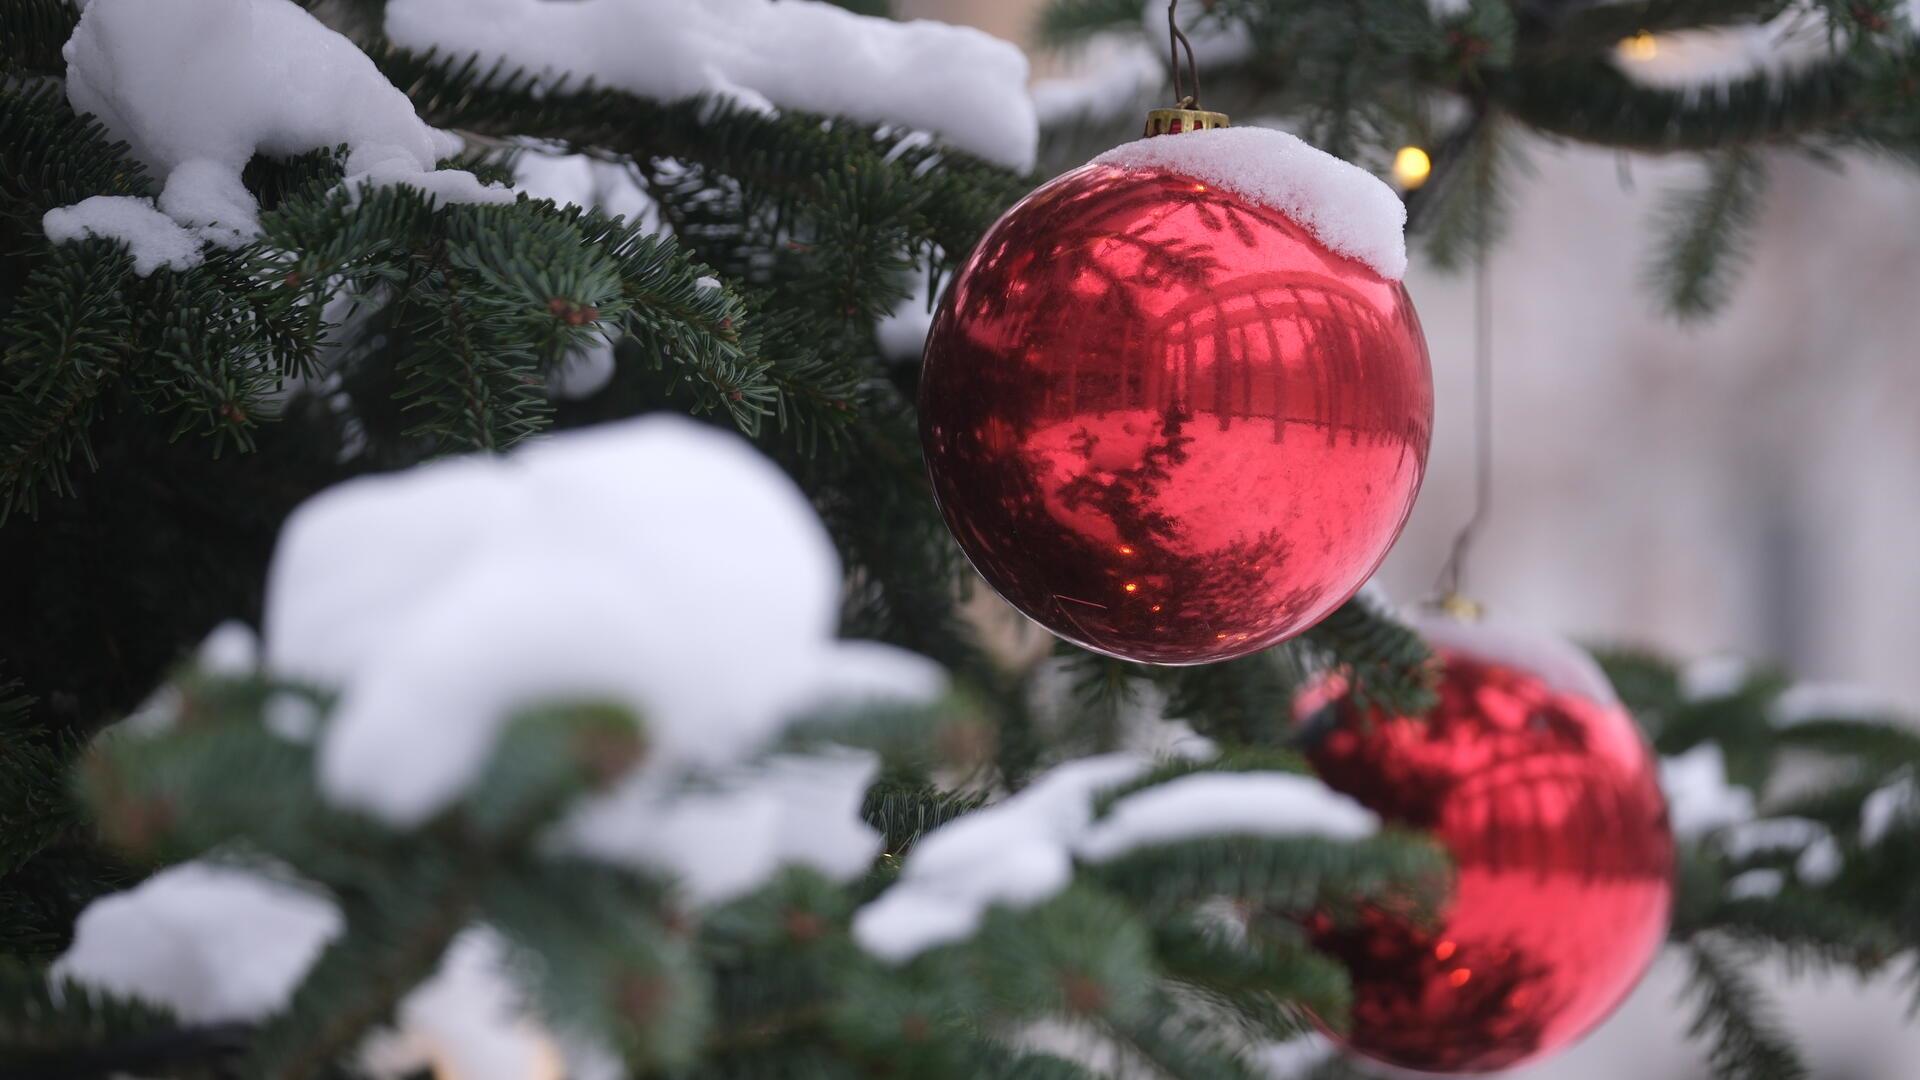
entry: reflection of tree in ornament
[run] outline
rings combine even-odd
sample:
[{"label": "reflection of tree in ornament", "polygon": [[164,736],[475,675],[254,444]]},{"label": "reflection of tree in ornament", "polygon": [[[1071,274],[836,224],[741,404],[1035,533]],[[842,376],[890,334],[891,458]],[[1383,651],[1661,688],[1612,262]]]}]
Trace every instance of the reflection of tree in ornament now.
[{"label": "reflection of tree in ornament", "polygon": [[948,523],[983,575],[1008,599],[1054,631],[1092,648],[1148,662],[1189,663],[1240,655],[1298,633],[1346,598],[1372,570],[1408,512],[1423,469],[1432,404],[1423,341],[1400,285],[1329,251],[1283,214],[1189,179],[1094,165],[1052,183],[1015,208],[985,240],[948,291],[930,338],[920,406],[930,468]]}]

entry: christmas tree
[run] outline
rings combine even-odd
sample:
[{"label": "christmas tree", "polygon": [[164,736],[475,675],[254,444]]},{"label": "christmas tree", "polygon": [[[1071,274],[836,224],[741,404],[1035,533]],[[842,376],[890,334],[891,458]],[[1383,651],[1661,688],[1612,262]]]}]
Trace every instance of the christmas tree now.
[{"label": "christmas tree", "polygon": [[[1920,156],[1920,47],[1901,3],[1216,0],[1057,0],[1045,9],[1048,41],[1144,40],[1168,60],[1034,103],[1019,50],[977,32],[810,0],[10,0],[0,15],[0,958],[0,1075],[30,1077],[1367,1076],[1363,1058],[1292,1053],[1324,1031],[1373,1057],[1454,1068],[1518,1062],[1576,1037],[1533,992],[1567,977],[1471,969],[1433,932],[1489,860],[1587,890],[1652,885],[1646,912],[1691,967],[1688,1007],[1717,1077],[1808,1076],[1750,973],[1758,957],[1909,982],[1920,892],[1920,737],[1903,718],[1826,695],[1762,666],[1712,672],[1633,648],[1598,651],[1502,644],[1361,593],[1282,644],[1204,666],[1153,667],[1059,641],[1044,658],[1004,648],[928,481],[916,406],[928,314],[982,237],[1026,192],[1139,132],[1139,105],[1227,111],[1239,127],[1284,126],[1339,159],[1300,167],[1395,178],[1417,254],[1466,267],[1499,243],[1519,133],[1706,160],[1705,186],[1675,198],[1649,294],[1681,317],[1709,317],[1739,268],[1773,154]],[[1667,806],[1581,801],[1550,824],[1537,793],[1590,777],[1521,777],[1538,822],[1487,816],[1488,852],[1357,773],[1371,754],[1463,735],[1472,753],[1499,741],[1459,719],[1514,708],[1516,746],[1633,716],[1658,754]],[[1072,491],[1059,515],[1104,515],[1135,489],[1172,480],[1233,390],[1248,414],[1277,411],[1220,367],[1211,414],[1165,406],[1138,465]],[[1633,57],[1698,32],[1756,34],[1767,61],[1707,89],[1634,77]],[[1445,1058],[1366,1042],[1368,1024],[1470,1016]],[[1414,941],[1445,1001],[1366,960],[1386,941]],[[1383,258],[1324,221],[1305,231],[1367,266]],[[1650,786],[1656,762],[1626,738],[1622,768]],[[1819,782],[1781,788],[1782,764],[1811,760]]]}]

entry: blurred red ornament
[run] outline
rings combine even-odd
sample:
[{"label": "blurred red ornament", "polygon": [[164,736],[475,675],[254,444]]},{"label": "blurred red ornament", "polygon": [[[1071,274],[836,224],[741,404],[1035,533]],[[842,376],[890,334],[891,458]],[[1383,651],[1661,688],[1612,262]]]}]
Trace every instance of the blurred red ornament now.
[{"label": "blurred red ornament", "polygon": [[1399,1067],[1439,1073],[1475,1073],[1512,1067],[1563,1049],[1598,1025],[1637,984],[1664,938],[1671,903],[1674,846],[1653,755],[1592,660],[1563,642],[1522,637],[1504,628],[1434,619],[1418,621],[1441,662],[1438,707],[1425,719],[1360,714],[1336,674],[1302,695],[1297,709],[1310,734],[1309,758],[1326,783],[1379,813],[1387,824],[1428,831],[1449,851],[1457,869],[1456,889],[1438,925],[1428,928],[1373,910],[1346,927],[1314,919],[1315,945],[1343,960],[1353,980],[1352,1028],[1338,1039],[1358,1054]]},{"label": "blurred red ornament", "polygon": [[1406,520],[1424,473],[1432,416],[1431,376],[1424,337],[1404,287],[1326,246],[1286,215],[1190,176],[1095,163],[1051,181],[1010,210],[983,239],[949,286],[930,332],[920,392],[921,434],[934,489],[948,525],[979,572],[1009,602],[1059,636],[1099,652],[1148,663],[1194,664],[1249,654],[1304,631],[1348,598],[1378,566]]}]

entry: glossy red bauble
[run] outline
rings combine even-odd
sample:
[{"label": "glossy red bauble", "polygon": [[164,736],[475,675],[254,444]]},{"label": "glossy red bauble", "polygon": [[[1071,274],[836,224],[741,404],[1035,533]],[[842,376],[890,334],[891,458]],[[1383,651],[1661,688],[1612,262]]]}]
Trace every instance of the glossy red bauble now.
[{"label": "glossy red bauble", "polygon": [[1563,644],[1514,648],[1510,632],[1424,624],[1442,665],[1438,707],[1424,719],[1361,714],[1336,676],[1302,696],[1299,708],[1310,735],[1309,758],[1325,782],[1377,812],[1389,824],[1431,832],[1456,863],[1456,888],[1438,926],[1421,927],[1384,913],[1368,912],[1354,925],[1313,924],[1316,946],[1342,959],[1354,983],[1351,1029],[1338,1038],[1355,1052],[1392,1065],[1429,1072],[1476,1073],[1516,1066],[1564,1048],[1596,1026],[1634,988],[1664,938],[1671,903],[1674,848],[1654,761],[1637,728],[1589,659]]},{"label": "glossy red bauble", "polygon": [[1247,654],[1298,634],[1348,598],[1377,567],[1406,520],[1424,473],[1432,416],[1431,378],[1424,338],[1405,289],[1359,262],[1333,253],[1286,215],[1189,177],[1095,163],[1053,180],[1011,209],[982,240],[948,288],[928,339],[919,400],[923,442],[936,496],[952,532],[983,577],[1013,605],[1064,639],[1125,659],[1162,664],[1202,663]]}]

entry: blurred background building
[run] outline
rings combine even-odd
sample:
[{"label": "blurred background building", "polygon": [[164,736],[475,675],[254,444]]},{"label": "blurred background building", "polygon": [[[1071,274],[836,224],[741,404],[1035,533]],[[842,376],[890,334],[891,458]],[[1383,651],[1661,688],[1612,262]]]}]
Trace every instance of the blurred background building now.
[{"label": "blurred background building", "polygon": [[[1920,705],[1920,245],[1920,184],[1911,172],[1860,158],[1829,167],[1800,158],[1778,159],[1748,269],[1726,308],[1704,324],[1684,326],[1663,315],[1641,276],[1656,239],[1650,220],[1661,192],[1691,178],[1688,164],[1537,143],[1527,147],[1533,177],[1520,186],[1510,232],[1492,260],[1496,380],[1494,515],[1470,565],[1467,591],[1499,611],[1592,641],[1649,644],[1688,658],[1732,654],[1781,663],[1803,678],[1856,685],[1910,709]],[[1436,433],[1425,491],[1381,579],[1398,599],[1426,596],[1455,531],[1471,512],[1472,275],[1441,275],[1417,263],[1407,281],[1429,334],[1438,393]],[[1782,976],[1774,985],[1780,1011],[1803,1042],[1818,1080],[1909,1080],[1920,1072],[1920,1037],[1907,1018],[1905,991],[1890,978],[1864,990],[1845,979]],[[1690,1080],[1707,1072],[1685,1039],[1679,967],[1664,962],[1608,1026],[1562,1059],[1511,1075],[1517,1080]],[[963,22],[1025,44],[1042,0],[898,0],[900,14]],[[1037,72],[1072,70],[1074,57],[1035,56]]]}]

